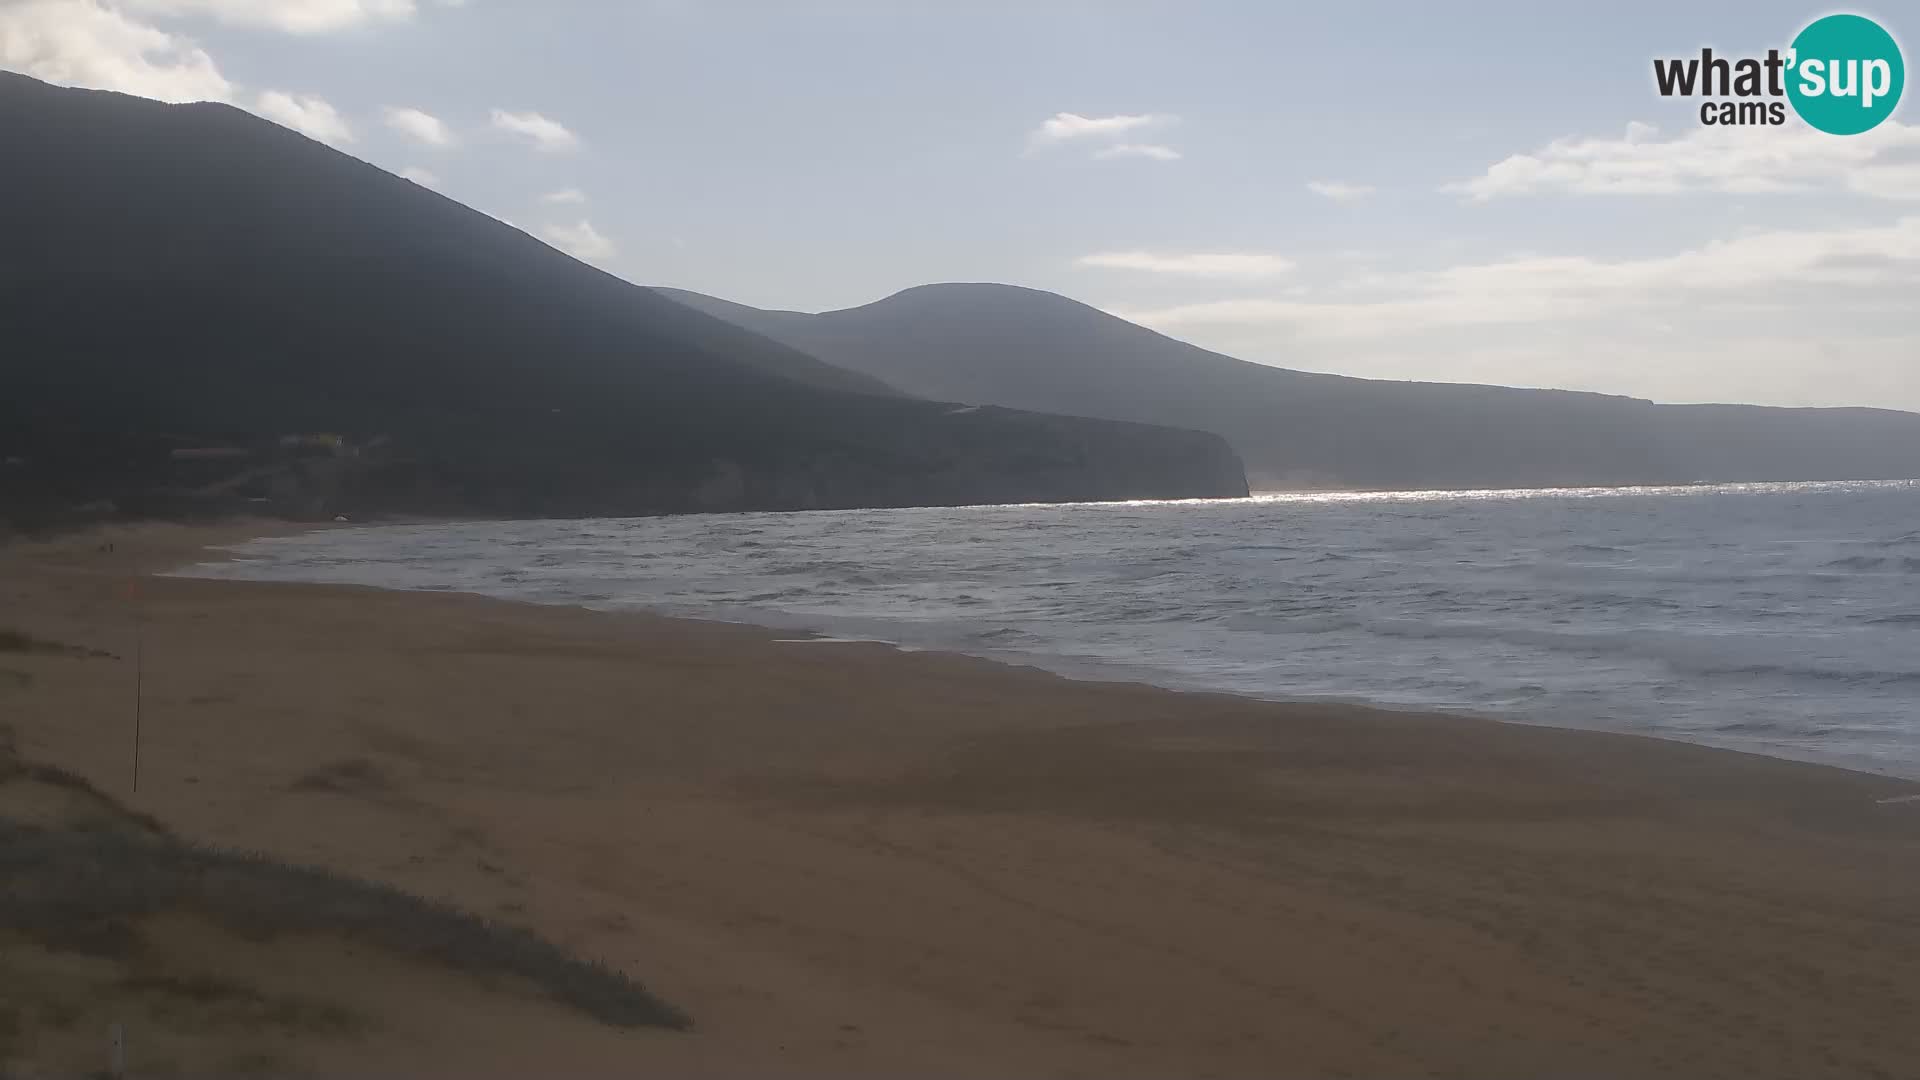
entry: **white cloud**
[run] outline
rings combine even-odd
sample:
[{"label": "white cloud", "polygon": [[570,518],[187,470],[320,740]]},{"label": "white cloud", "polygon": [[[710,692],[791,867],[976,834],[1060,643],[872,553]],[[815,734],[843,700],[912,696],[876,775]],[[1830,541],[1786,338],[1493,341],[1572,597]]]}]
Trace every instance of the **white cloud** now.
[{"label": "white cloud", "polygon": [[439,118],[422,110],[406,107],[387,106],[382,110],[385,123],[391,128],[430,146],[437,147],[450,146],[454,140],[452,133]]},{"label": "white cloud", "polygon": [[57,84],[118,91],[171,102],[231,99],[234,89],[208,54],[188,39],[145,25],[93,0],[0,0],[0,66]]},{"label": "white cloud", "polygon": [[320,33],[344,29],[372,22],[400,20],[412,17],[417,9],[413,0],[119,0],[120,6],[126,10],[149,16],[200,16],[231,24],[267,28],[293,33]]},{"label": "white cloud", "polygon": [[578,188],[569,187],[547,193],[540,197],[542,202],[552,204],[582,204],[588,201],[585,193]]},{"label": "white cloud", "polygon": [[411,166],[402,170],[398,175],[423,187],[439,191],[443,183],[438,175],[427,169],[417,166]]},{"label": "white cloud", "polygon": [[601,262],[613,256],[616,249],[612,241],[602,234],[587,220],[583,218],[573,225],[551,224],[541,228],[540,235],[550,243],[579,259],[591,262]]},{"label": "white cloud", "polygon": [[1490,166],[1481,175],[1445,188],[1480,202],[1500,197],[1556,192],[1579,194],[1655,195],[1701,192],[1756,194],[1836,189],[1881,198],[1920,198],[1920,181],[1913,166],[1893,159],[1920,149],[1920,128],[1890,120],[1863,134],[1838,139],[1797,122],[1783,127],[1702,127],[1663,141],[1654,126],[1635,122],[1619,137],[1563,138],[1529,154],[1512,155]]},{"label": "white cloud", "polygon": [[1758,305],[1770,311],[1775,291],[1837,290],[1848,302],[1901,298],[1920,285],[1920,215],[1881,225],[1815,230],[1778,230],[1754,232],[1670,255],[1605,261],[1582,256],[1528,256],[1430,271],[1358,275],[1310,297],[1239,298],[1120,313],[1124,317],[1160,328],[1213,325],[1281,326],[1298,335],[1327,338],[1390,337],[1417,334],[1436,328],[1538,323],[1608,317],[1635,310],[1695,313],[1710,305]]},{"label": "white cloud", "polygon": [[[209,19],[220,23],[269,28],[294,33],[316,33],[411,17],[417,8],[414,0],[0,0],[0,66],[57,84],[118,91],[170,102],[235,101],[238,90],[220,71],[212,58],[190,38],[151,24],[148,20]],[[277,100],[268,107],[289,115],[288,103]],[[334,126],[335,142],[344,127]]]},{"label": "white cloud", "polygon": [[1091,137],[1109,137],[1166,122],[1173,118],[1154,114],[1118,115],[1102,117],[1088,117],[1068,112],[1060,112],[1045,121],[1030,136],[1037,142],[1052,142]]},{"label": "white cloud", "polygon": [[354,137],[350,127],[331,104],[316,95],[294,95],[279,91],[266,91],[259,95],[254,109],[259,115],[320,141],[332,144],[352,142]]},{"label": "white cloud", "polygon": [[1100,145],[1092,156],[1104,159],[1135,157],[1164,161],[1178,160],[1182,156],[1177,149],[1163,144],[1121,140],[1127,133],[1175,123],[1178,118],[1167,114],[1122,114],[1100,117],[1090,117],[1068,112],[1060,112],[1049,118],[1029,134],[1027,152],[1032,153],[1058,144],[1078,142]]},{"label": "white cloud", "polygon": [[1181,152],[1167,146],[1158,144],[1120,143],[1101,149],[1094,154],[1096,158],[1106,159],[1126,157],[1142,157],[1154,160],[1168,161],[1181,159]]},{"label": "white cloud", "polygon": [[1282,274],[1294,268],[1294,262],[1278,255],[1263,253],[1196,253],[1162,254],[1143,251],[1086,254],[1075,260],[1077,266],[1202,277],[1257,278]]},{"label": "white cloud", "polygon": [[1848,175],[1846,182],[1849,190],[1859,194],[1888,199],[1920,200],[1920,162],[1901,164],[1887,164],[1856,170]]},{"label": "white cloud", "polygon": [[1332,181],[1310,181],[1305,186],[1310,192],[1337,202],[1355,202],[1372,195],[1376,190],[1373,186]]},{"label": "white cloud", "polygon": [[573,149],[579,142],[579,138],[562,124],[533,111],[515,113],[496,108],[491,113],[491,125],[498,130],[526,137],[539,149],[545,151],[560,151]]}]

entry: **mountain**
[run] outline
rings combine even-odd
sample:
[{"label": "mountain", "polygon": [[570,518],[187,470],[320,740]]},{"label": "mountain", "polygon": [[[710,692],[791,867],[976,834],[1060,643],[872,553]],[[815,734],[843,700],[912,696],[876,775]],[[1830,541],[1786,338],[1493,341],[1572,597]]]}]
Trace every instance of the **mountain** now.
[{"label": "mountain", "polygon": [[[845,370],[596,270],[505,224],[309,139],[223,104],[169,105],[113,93],[66,89],[0,72],[0,377],[0,506],[215,492],[368,509],[534,515],[1235,495],[1246,491],[1238,459],[1217,435],[906,398],[870,377]],[[326,447],[333,464],[289,462],[294,445]]]},{"label": "mountain", "polygon": [[1455,488],[1920,477],[1920,415],[1877,409],[1793,409],[1730,405],[1666,405],[1602,394],[1471,385],[1380,381],[1295,371],[1247,362],[1181,342],[1055,294],[995,284],[939,284],[913,288],[861,307],[818,314],[761,310],[682,290],[662,289],[663,294],[844,368],[877,377],[906,393],[940,399],[1190,427],[1222,434],[1239,450],[1255,487]]}]

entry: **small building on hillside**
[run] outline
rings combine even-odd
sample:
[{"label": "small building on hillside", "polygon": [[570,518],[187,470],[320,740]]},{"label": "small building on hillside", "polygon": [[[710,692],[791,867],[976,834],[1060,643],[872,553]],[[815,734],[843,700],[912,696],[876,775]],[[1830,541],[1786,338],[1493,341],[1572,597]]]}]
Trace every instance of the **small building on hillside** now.
[{"label": "small building on hillside", "polygon": [[252,451],[243,447],[217,446],[215,447],[197,447],[175,448],[169,452],[170,460],[178,462],[236,460],[242,460],[252,456]]},{"label": "small building on hillside", "polygon": [[298,457],[327,456],[341,457],[352,456],[352,447],[342,435],[331,433],[293,433],[280,436],[277,444],[281,451]]}]

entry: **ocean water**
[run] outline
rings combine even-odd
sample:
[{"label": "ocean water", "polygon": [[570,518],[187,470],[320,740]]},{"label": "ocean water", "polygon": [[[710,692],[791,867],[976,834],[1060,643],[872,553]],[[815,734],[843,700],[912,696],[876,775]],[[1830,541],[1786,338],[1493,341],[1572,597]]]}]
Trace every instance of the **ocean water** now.
[{"label": "ocean water", "polygon": [[1920,777],[1920,481],[1607,489],[1282,495],[1230,501],[1040,505],[423,525],[339,530],[252,542],[235,549],[239,558],[186,571],[197,576],[324,582],[477,593],[535,602],[643,609],[956,651],[1042,666],[1071,676],[1132,680],[1282,699],[1335,699],[1635,732]]}]

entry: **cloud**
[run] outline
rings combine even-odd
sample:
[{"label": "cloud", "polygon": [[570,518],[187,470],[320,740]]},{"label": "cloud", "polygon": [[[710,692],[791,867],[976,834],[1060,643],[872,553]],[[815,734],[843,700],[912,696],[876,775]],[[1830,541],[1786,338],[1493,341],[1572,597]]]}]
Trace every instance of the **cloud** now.
[{"label": "cloud", "polygon": [[1254,278],[1274,276],[1290,271],[1294,266],[1293,261],[1277,255],[1261,253],[1198,253],[1160,254],[1144,251],[1085,254],[1074,261],[1082,267],[1139,271],[1151,273],[1207,277]]},{"label": "cloud", "polygon": [[1095,153],[1094,157],[1104,159],[1127,157],[1142,157],[1154,160],[1168,161],[1181,159],[1181,152],[1167,146],[1158,144],[1120,143],[1101,149]]},{"label": "cloud", "polygon": [[136,21],[93,0],[0,0],[0,66],[57,84],[117,91],[172,102],[231,99],[235,88],[220,72],[211,57],[189,40]]},{"label": "cloud", "polygon": [[541,228],[540,236],[555,246],[579,259],[590,262],[601,262],[613,257],[616,249],[612,241],[602,234],[587,220],[583,218],[573,225],[551,224]]},{"label": "cloud", "polygon": [[1138,129],[1169,122],[1174,118],[1157,114],[1117,115],[1102,117],[1088,117],[1068,112],[1060,112],[1045,121],[1030,136],[1035,143],[1049,143],[1093,137],[1113,137]]},{"label": "cloud", "polygon": [[1305,186],[1311,192],[1334,201],[1343,203],[1356,202],[1373,194],[1377,190],[1373,186],[1332,181],[1310,181]]},{"label": "cloud", "polygon": [[541,201],[550,204],[582,204],[588,201],[587,197],[583,191],[574,187],[569,187],[547,193],[541,196]]},{"label": "cloud", "polygon": [[1671,139],[1660,139],[1653,125],[1630,123],[1620,137],[1562,138],[1533,153],[1513,155],[1491,165],[1481,175],[1443,188],[1478,201],[1546,193],[1593,195],[1666,195],[1696,192],[1763,194],[1834,190],[1887,199],[1920,199],[1920,180],[1913,165],[1894,160],[1920,148],[1920,128],[1890,120],[1863,134],[1838,139],[1798,123],[1783,127],[1702,127]]},{"label": "cloud", "polygon": [[442,181],[438,175],[424,168],[416,166],[411,166],[402,170],[399,175],[404,178],[424,187],[438,191],[442,186]]},{"label": "cloud", "polygon": [[413,0],[118,0],[122,8],[139,14],[158,17],[199,16],[229,24],[273,29],[296,34],[323,33],[376,22],[404,20],[412,17],[417,9]]},{"label": "cloud", "polygon": [[1879,198],[1920,200],[1920,163],[1882,165],[1850,173],[1846,180],[1850,191]]},{"label": "cloud", "polygon": [[491,123],[495,129],[529,138],[538,149],[550,152],[574,149],[579,143],[578,137],[563,125],[536,112],[531,111],[515,113],[496,108],[491,112]]},{"label": "cloud", "polygon": [[1123,114],[1100,117],[1090,117],[1068,112],[1060,112],[1046,120],[1028,135],[1027,154],[1065,143],[1084,143],[1103,144],[1091,156],[1102,159],[1135,157],[1163,161],[1177,160],[1182,156],[1177,149],[1163,144],[1119,140],[1128,133],[1177,122],[1178,118],[1168,114]]},{"label": "cloud", "polygon": [[350,127],[331,104],[316,95],[294,95],[279,91],[265,91],[256,100],[254,111],[266,118],[317,140],[331,144],[349,143],[355,139]]},{"label": "cloud", "polygon": [[236,88],[220,71],[212,58],[190,38],[162,29],[144,20],[193,18],[300,33],[316,33],[411,17],[417,8],[414,0],[71,0],[0,0],[0,66],[57,84],[117,91],[169,102],[232,101],[239,97]]},{"label": "cloud", "polygon": [[1849,304],[1883,300],[1901,303],[1920,282],[1920,215],[1887,224],[1816,230],[1761,230],[1669,255],[1607,261],[1581,256],[1527,256],[1428,271],[1357,275],[1310,296],[1237,298],[1122,313],[1123,317],[1159,328],[1214,325],[1277,326],[1306,337],[1355,338],[1417,335],[1436,328],[1538,323],[1617,316],[1623,312],[1671,311],[1686,314],[1714,305],[1800,310],[1783,302],[1815,290],[1832,290]]},{"label": "cloud", "polygon": [[430,146],[443,147],[452,145],[454,138],[449,128],[437,117],[418,109],[407,107],[386,106],[383,110],[384,122],[391,128]]},{"label": "cloud", "polygon": [[[1143,114],[1090,117],[1061,111],[1045,121],[1028,136],[1029,151],[1071,141],[1098,141],[1115,139],[1129,132],[1176,122],[1176,117],[1160,114]],[[1135,157],[1164,161],[1178,160],[1182,155],[1177,149],[1161,144],[1126,141],[1112,143],[1096,151],[1093,157],[1105,159]]]}]

